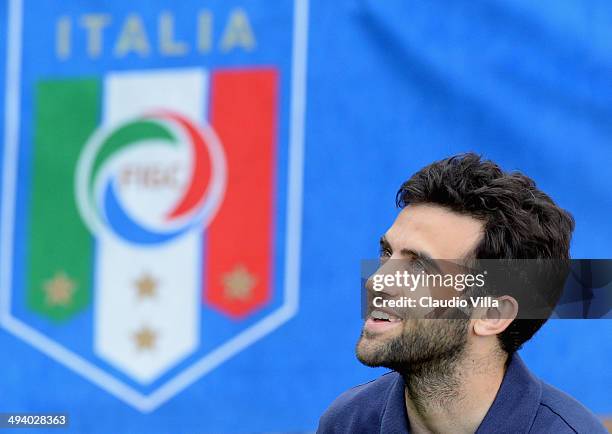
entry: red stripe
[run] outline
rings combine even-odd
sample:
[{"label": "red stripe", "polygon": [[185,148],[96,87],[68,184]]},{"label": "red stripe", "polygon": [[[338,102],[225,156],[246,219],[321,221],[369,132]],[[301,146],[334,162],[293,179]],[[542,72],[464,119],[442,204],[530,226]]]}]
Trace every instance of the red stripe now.
[{"label": "red stripe", "polygon": [[213,307],[232,317],[240,318],[263,306],[270,299],[272,279],[274,186],[275,179],[278,75],[276,69],[258,68],[239,70],[222,70],[212,74],[210,113],[211,124],[218,135],[226,153],[228,172],[227,187],[223,202],[214,220],[206,231],[204,300]]}]

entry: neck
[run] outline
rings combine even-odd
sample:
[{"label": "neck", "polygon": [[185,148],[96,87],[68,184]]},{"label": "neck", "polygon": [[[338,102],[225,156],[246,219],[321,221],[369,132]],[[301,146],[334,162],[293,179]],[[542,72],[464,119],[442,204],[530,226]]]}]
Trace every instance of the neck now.
[{"label": "neck", "polygon": [[501,384],[505,371],[506,355],[497,353],[479,353],[467,349],[452,360],[444,360],[424,363],[417,366],[411,366],[401,373],[405,383],[405,399],[412,432],[417,434],[426,433],[474,433],[482,421],[493,402]]}]

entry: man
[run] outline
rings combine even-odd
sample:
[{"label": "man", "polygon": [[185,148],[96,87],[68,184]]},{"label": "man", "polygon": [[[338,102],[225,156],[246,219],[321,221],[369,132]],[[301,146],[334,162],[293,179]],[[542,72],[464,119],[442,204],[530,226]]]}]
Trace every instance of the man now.
[{"label": "man", "polygon": [[[390,309],[377,310],[368,304],[368,315],[356,349],[358,359],[367,366],[389,368],[393,371],[373,381],[349,390],[336,399],[321,418],[318,433],[606,433],[605,429],[592,413],[575,400],[541,381],[531,374],[516,352],[542,326],[546,319],[516,319],[519,306],[514,297],[499,297],[499,305],[493,309],[470,308],[463,319],[411,317]],[[459,259],[538,259],[567,260],[574,223],[573,218],[536,187],[531,179],[519,173],[505,173],[494,162],[481,160],[476,154],[464,154],[433,163],[417,173],[401,187],[397,195],[397,205],[403,208],[394,223],[381,240],[382,259],[410,260],[421,257],[452,261]],[[386,289],[379,294],[389,299],[398,298],[399,293]]]}]

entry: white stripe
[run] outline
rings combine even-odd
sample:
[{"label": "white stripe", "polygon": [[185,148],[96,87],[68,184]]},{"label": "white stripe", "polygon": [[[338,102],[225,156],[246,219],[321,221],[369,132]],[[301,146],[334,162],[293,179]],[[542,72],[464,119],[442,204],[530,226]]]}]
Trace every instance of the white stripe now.
[{"label": "white stripe", "polygon": [[[200,280],[202,240],[202,231],[198,228],[163,244],[147,245],[128,243],[106,229],[96,236],[94,343],[96,353],[141,383],[151,382],[196,349],[199,344],[201,293]],[[208,83],[204,70],[182,70],[168,71],[115,73],[107,75],[104,86],[104,125],[112,125],[154,110],[172,110],[200,122],[204,120]],[[174,203],[182,194],[181,189],[163,189],[137,186],[124,195],[135,211],[140,211],[141,222],[146,213],[160,214],[160,202]],[[141,167],[163,167],[165,157],[172,159],[172,150],[164,152],[153,145],[125,153],[116,160],[114,166]],[[137,281],[151,277],[155,283],[155,294],[149,297],[139,295]],[[151,349],[138,347],[137,334],[146,331],[155,334]]]}]

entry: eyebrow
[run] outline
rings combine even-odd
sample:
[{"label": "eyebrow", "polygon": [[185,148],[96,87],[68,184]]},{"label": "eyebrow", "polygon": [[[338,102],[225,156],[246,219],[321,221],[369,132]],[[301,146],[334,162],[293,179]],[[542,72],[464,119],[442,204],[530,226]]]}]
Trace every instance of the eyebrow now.
[{"label": "eyebrow", "polygon": [[[442,272],[440,268],[434,259],[426,252],[413,249],[404,248],[400,250],[401,256],[406,257],[413,257],[424,262],[433,268],[438,272]],[[394,252],[389,242],[383,234],[380,239],[379,243],[381,248],[385,248],[392,252]]]}]

